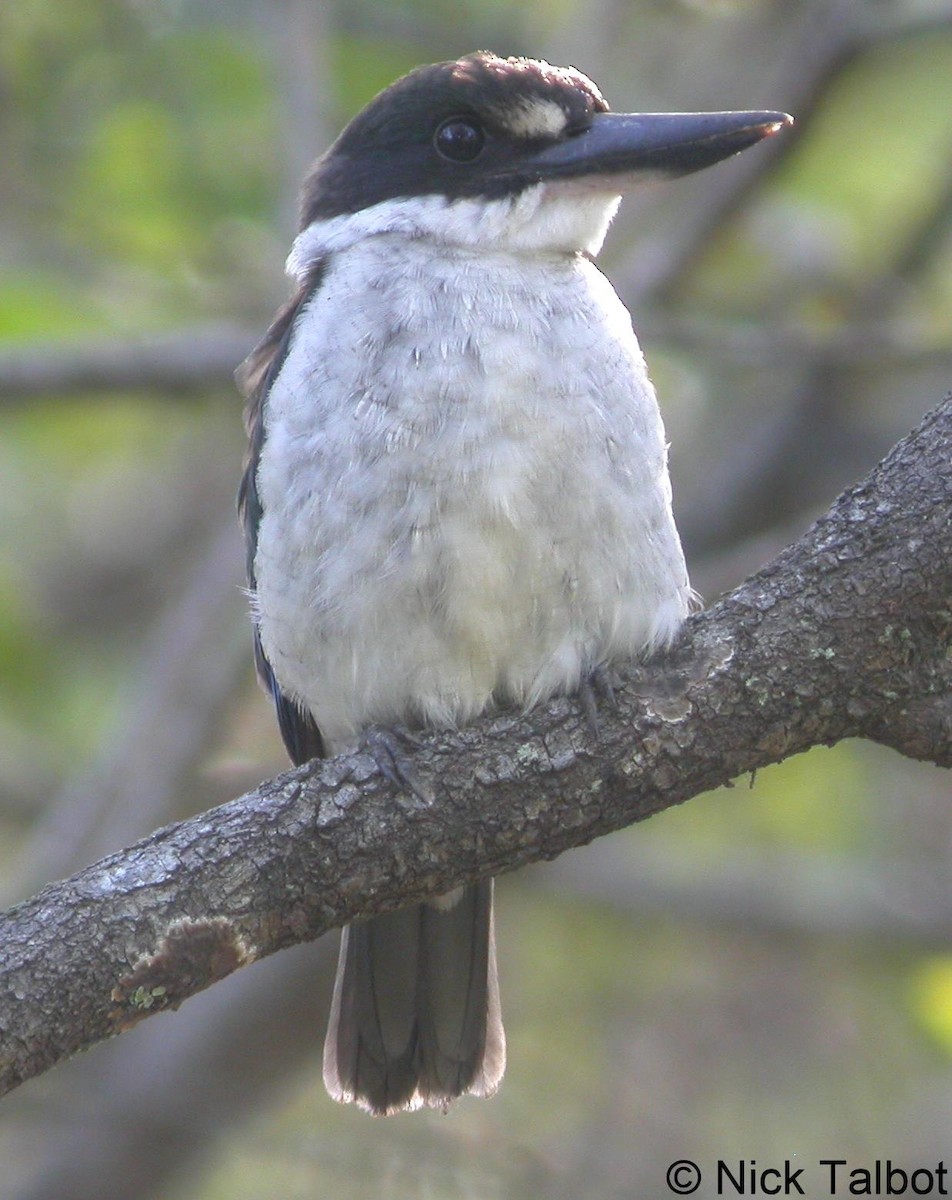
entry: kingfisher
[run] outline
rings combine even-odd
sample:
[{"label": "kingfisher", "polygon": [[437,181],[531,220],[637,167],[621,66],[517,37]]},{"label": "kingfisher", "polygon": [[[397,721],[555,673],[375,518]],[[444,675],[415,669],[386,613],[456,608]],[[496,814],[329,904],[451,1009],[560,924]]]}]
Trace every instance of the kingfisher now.
[{"label": "kingfisher", "polygon": [[[303,187],[300,228],[286,265],[297,287],[239,373],[248,401],[249,450],[240,490],[258,675],[274,703],[283,740],[295,764],[370,744],[378,755],[394,730],[451,729],[502,708],[526,709],[556,694],[584,692],[609,665],[668,645],[695,601],[672,511],[665,431],[629,313],[594,263],[624,192],[645,182],[695,172],[756,144],[791,122],[784,113],[765,111],[658,114],[614,113],[584,73],[535,60],[480,52],[416,69],[375,96],[316,162]],[[464,1093],[488,1096],[500,1086],[506,1055],[496,970],[492,879],[483,879],[427,901],[349,925],[343,933],[323,1062],[328,1093],[378,1114],[446,1105]]]}]

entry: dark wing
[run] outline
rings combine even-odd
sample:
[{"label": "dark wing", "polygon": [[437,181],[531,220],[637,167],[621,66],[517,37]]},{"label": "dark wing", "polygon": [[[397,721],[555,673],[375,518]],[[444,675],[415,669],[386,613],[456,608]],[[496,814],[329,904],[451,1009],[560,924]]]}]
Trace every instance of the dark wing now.
[{"label": "dark wing", "polygon": [[[256,587],[254,568],[258,531],[263,511],[257,485],[257,469],[264,441],[264,414],[268,394],[286,358],[298,314],[320,284],[323,274],[323,263],[319,262],[312,268],[296,293],[279,311],[263,339],[236,372],[238,383],[247,400],[245,423],[248,436],[248,446],[238,493],[238,510],[246,545],[246,570],[250,588]],[[273,699],[283,740],[293,763],[299,764],[324,755],[323,738],[312,717],[282,692],[262,648],[257,627],[254,633],[254,658],[259,679]]]}]

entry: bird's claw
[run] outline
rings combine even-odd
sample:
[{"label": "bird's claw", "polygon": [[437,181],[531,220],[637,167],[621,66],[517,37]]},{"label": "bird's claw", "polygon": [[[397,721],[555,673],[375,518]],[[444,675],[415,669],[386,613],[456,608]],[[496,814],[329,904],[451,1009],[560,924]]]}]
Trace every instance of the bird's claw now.
[{"label": "bird's claw", "polygon": [[410,793],[424,803],[431,804],[434,798],[430,790],[413,769],[404,751],[405,744],[415,748],[421,744],[419,739],[404,726],[372,726],[362,732],[361,739],[362,745],[386,779],[397,788]]},{"label": "bird's claw", "polygon": [[618,707],[608,670],[604,664],[599,664],[582,677],[578,692],[579,702],[591,736],[597,740],[600,733],[599,729],[598,714],[599,701],[603,701],[613,711]]}]

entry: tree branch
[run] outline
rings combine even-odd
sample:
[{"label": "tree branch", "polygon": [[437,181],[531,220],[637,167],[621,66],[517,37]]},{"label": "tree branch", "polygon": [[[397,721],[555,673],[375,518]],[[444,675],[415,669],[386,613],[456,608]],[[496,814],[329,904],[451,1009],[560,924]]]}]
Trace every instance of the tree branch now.
[{"label": "tree branch", "polygon": [[414,769],[439,801],[428,804],[395,793],[365,754],[318,761],[262,784],[255,792],[158,833],[45,890],[0,918],[0,1089],[8,1089],[75,1052],[181,1001],[246,963],[353,919],[448,890],[463,881],[546,859],[808,747],[858,735],[882,742],[912,757],[952,766],[952,476],[952,398],[938,407],[863,481],[843,494],[805,536],[712,609],[690,620],[672,651],[662,659],[617,670],[617,707],[603,714],[597,742],[571,699],[558,699],[526,715],[491,717],[457,733],[426,732],[414,757]]},{"label": "tree branch", "polygon": [[0,406],[47,394],[61,398],[86,393],[106,393],[116,391],[155,391],[167,397],[189,395],[217,386],[232,387],[235,364],[241,362],[260,337],[260,331],[235,325],[211,324],[195,328],[134,338],[123,337],[92,339],[79,342],[44,342],[0,349]]}]

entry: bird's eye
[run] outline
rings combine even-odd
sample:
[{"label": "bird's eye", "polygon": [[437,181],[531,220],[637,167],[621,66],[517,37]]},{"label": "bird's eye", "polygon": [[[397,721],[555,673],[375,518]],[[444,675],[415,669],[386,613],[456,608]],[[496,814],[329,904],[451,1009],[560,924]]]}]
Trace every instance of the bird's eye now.
[{"label": "bird's eye", "polygon": [[438,153],[444,158],[457,163],[468,163],[473,161],[480,155],[485,143],[485,135],[480,126],[471,120],[455,117],[443,122],[438,128],[434,136],[434,145]]}]

